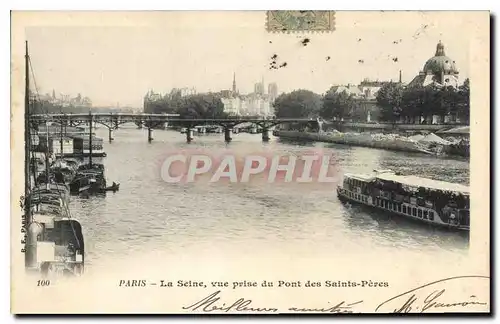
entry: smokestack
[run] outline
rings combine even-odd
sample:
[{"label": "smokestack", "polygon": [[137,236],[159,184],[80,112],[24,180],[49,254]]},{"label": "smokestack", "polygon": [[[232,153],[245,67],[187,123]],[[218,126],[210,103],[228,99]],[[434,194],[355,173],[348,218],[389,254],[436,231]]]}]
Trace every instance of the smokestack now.
[{"label": "smokestack", "polygon": [[399,70],[399,83],[402,83],[402,70]]}]

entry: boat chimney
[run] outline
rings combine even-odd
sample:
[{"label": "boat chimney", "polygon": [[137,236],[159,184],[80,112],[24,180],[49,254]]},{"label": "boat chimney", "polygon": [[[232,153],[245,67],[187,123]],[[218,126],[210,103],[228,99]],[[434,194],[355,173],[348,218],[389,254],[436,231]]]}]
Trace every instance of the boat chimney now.
[{"label": "boat chimney", "polygon": [[41,224],[33,222],[28,225],[27,235],[26,240],[26,249],[25,253],[27,254],[27,259],[26,268],[35,268],[37,265],[37,240],[38,236],[42,231]]}]

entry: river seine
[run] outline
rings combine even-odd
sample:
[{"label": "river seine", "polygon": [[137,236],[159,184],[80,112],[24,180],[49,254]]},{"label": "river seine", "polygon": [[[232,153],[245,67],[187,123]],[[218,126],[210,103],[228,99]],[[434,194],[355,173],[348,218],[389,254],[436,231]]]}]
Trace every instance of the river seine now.
[{"label": "river seine", "polygon": [[[182,255],[195,251],[230,256],[234,253],[250,256],[272,251],[276,252],[293,251],[293,255],[334,255],[338,253],[353,255],[402,251],[413,257],[425,254],[447,255],[467,253],[469,242],[467,235],[433,228],[359,207],[346,207],[336,198],[335,185],[331,183],[331,190],[301,190],[298,185],[280,186],[267,185],[250,187],[243,184],[167,184],[160,176],[161,159],[168,150],[202,148],[210,150],[226,148],[222,134],[195,136],[194,143],[186,144],[185,135],[171,130],[154,130],[152,143],[147,143],[147,131],[138,129],[131,125],[125,125],[113,133],[115,141],[107,143],[107,128],[98,128],[95,133],[104,139],[104,150],[108,156],[102,159],[105,166],[108,183],[114,181],[121,184],[119,191],[106,196],[89,198],[73,197],[71,203],[72,214],[83,224],[85,238],[87,270],[92,271],[114,260],[127,260],[124,266],[135,261],[129,256],[149,253],[153,248],[165,255]],[[233,140],[227,147],[250,154],[263,146],[273,152],[300,152],[314,148],[335,155],[339,172],[369,172],[375,169],[391,169],[399,172],[465,184],[469,183],[469,161],[433,157],[420,154],[411,154],[374,149],[322,143],[300,143],[272,137],[270,143],[262,143],[260,134],[233,134]]]}]

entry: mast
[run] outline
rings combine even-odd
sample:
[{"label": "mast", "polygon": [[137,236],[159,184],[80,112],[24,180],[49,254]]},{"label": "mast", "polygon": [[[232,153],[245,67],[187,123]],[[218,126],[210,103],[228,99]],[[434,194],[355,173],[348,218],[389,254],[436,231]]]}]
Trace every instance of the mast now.
[{"label": "mast", "polygon": [[89,167],[92,168],[92,121],[93,117],[91,111],[89,111],[89,148]]},{"label": "mast", "polygon": [[50,179],[49,170],[49,128],[48,122],[46,122],[46,143],[45,162],[46,181],[46,187],[49,188]]},{"label": "mast", "polygon": [[25,114],[24,118],[25,136],[25,182],[24,205],[24,222],[23,226],[26,231],[25,239],[23,240],[25,244],[24,252],[25,254],[25,267],[33,266],[32,265],[35,259],[34,253],[36,253],[28,240],[30,239],[30,225],[32,224],[33,218],[31,212],[31,198],[30,200],[31,182],[30,168],[31,162],[30,156],[31,146],[30,123],[30,110],[29,106],[30,102],[29,83],[29,64],[28,43],[26,40],[25,47],[25,69],[26,67],[25,76]]},{"label": "mast", "polygon": [[60,157],[62,160],[63,156],[63,124],[62,119],[61,117],[60,126]]},{"label": "mast", "polygon": [[25,114],[24,118],[25,122],[24,126],[25,128],[25,193],[24,193],[26,201],[25,202],[26,221],[26,225],[30,224],[32,220],[31,213],[30,199],[27,199],[31,189],[30,182],[31,182],[30,175],[30,167],[31,163],[30,154],[31,145],[30,126],[29,118],[30,116],[29,106],[30,102],[29,85],[29,62],[28,47],[28,43],[26,40],[25,45],[25,69],[26,67],[25,76]]}]

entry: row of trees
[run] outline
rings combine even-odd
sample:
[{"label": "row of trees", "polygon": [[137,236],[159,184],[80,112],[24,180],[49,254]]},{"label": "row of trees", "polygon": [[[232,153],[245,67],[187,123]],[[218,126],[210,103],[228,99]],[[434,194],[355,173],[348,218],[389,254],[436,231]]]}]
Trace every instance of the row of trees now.
[{"label": "row of trees", "polygon": [[224,111],[224,105],[219,95],[214,93],[194,94],[196,95],[182,96],[177,92],[173,91],[158,100],[144,102],[144,113],[175,113],[180,114],[180,118],[224,118],[228,116]]},{"label": "row of trees", "polygon": [[277,118],[314,118],[321,117],[327,120],[334,120],[351,119],[360,120],[364,117],[366,121],[366,107],[363,100],[359,100],[353,95],[346,92],[337,92],[335,86],[327,91],[325,95],[320,95],[310,91],[301,89],[280,95],[274,102],[275,114]]},{"label": "row of trees", "polygon": [[314,118],[321,117],[327,120],[342,120],[365,121],[369,110],[373,118],[377,116],[380,121],[394,122],[399,121],[410,123],[418,123],[421,117],[427,119],[433,115],[444,116],[459,116],[462,121],[468,122],[470,113],[469,95],[469,81],[468,79],[457,89],[451,87],[437,88],[431,86],[427,87],[405,88],[401,83],[385,83],[378,92],[375,101],[357,97],[346,92],[337,92],[334,86],[323,95],[316,94],[308,90],[301,89],[280,95],[274,103],[275,113],[278,118]]},{"label": "row of trees", "polygon": [[407,88],[398,83],[390,83],[385,85],[378,91],[376,99],[380,110],[382,120],[394,122],[400,120],[407,122],[414,122],[421,117],[426,120],[435,115],[440,116],[442,120],[446,116],[450,116],[454,119],[458,117],[461,120],[468,121],[470,116],[470,83],[468,78],[464,83],[456,89],[452,86],[439,88],[434,86]]}]

